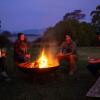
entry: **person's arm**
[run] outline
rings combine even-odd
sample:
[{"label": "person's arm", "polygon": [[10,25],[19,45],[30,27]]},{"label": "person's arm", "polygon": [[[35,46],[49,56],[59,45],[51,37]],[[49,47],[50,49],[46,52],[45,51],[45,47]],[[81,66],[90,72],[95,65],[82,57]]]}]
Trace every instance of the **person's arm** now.
[{"label": "person's arm", "polygon": [[65,43],[64,41],[59,47],[58,53],[61,54],[63,53],[63,50]]},{"label": "person's arm", "polygon": [[23,51],[20,47],[20,43],[19,45],[17,41],[14,45],[14,51],[15,55],[24,56],[25,55]]},{"label": "person's arm", "polygon": [[16,43],[14,46],[14,53],[20,55],[21,55],[20,49],[17,45]]},{"label": "person's arm", "polygon": [[72,45],[72,54],[76,54],[77,56],[77,47],[75,42],[73,40]]}]

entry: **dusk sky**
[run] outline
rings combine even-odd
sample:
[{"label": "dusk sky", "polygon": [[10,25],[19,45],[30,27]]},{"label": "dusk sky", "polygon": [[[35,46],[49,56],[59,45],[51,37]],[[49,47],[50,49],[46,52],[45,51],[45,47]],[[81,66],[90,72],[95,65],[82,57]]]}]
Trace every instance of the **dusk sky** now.
[{"label": "dusk sky", "polygon": [[86,16],[85,20],[89,22],[90,22],[91,18],[90,16],[90,12],[95,9],[97,5],[100,5],[100,0],[0,0],[0,19],[2,22],[2,29],[12,31],[19,31],[29,29],[40,29],[49,27],[54,25],[63,18],[64,14],[71,11],[80,9],[81,10],[86,14]]}]

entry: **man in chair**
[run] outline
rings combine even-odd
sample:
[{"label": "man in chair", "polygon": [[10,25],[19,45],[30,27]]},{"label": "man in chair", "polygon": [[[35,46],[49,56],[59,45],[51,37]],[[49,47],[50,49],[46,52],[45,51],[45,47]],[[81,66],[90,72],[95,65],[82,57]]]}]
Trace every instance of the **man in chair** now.
[{"label": "man in chair", "polygon": [[60,63],[64,58],[66,60],[68,64],[69,74],[69,75],[73,75],[75,73],[76,69],[76,57],[77,59],[76,54],[76,48],[75,44],[72,40],[70,35],[66,35],[65,38],[65,40],[61,46],[60,55],[59,53],[58,59]]}]

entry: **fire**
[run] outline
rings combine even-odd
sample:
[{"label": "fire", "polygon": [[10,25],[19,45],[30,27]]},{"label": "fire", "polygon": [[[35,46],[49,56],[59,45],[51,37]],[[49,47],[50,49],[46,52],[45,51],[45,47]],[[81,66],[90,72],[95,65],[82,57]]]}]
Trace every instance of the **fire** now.
[{"label": "fire", "polygon": [[38,60],[38,64],[39,68],[44,68],[49,65],[48,62],[47,55],[46,57],[45,53],[43,48],[40,58]]},{"label": "fire", "polygon": [[58,57],[56,57],[50,52],[45,52],[45,49],[43,49],[38,59],[32,62],[28,62],[20,64],[20,67],[24,67],[27,68],[25,67],[30,68],[48,68],[52,67],[59,66],[59,64],[57,58]]},{"label": "fire", "polygon": [[47,55],[45,52],[45,49],[43,49],[40,56],[36,62],[34,63],[34,67],[43,68],[47,68],[57,66],[59,65],[57,58],[55,58],[49,51]]}]

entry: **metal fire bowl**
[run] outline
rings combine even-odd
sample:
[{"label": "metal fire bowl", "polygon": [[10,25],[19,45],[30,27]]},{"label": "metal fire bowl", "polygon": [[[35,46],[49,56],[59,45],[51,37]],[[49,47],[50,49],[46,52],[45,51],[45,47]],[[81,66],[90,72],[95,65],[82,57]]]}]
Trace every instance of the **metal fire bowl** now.
[{"label": "metal fire bowl", "polygon": [[26,67],[22,67],[18,66],[18,67],[22,72],[30,74],[43,74],[56,71],[59,67],[60,66],[55,66],[47,68],[34,68]]}]

